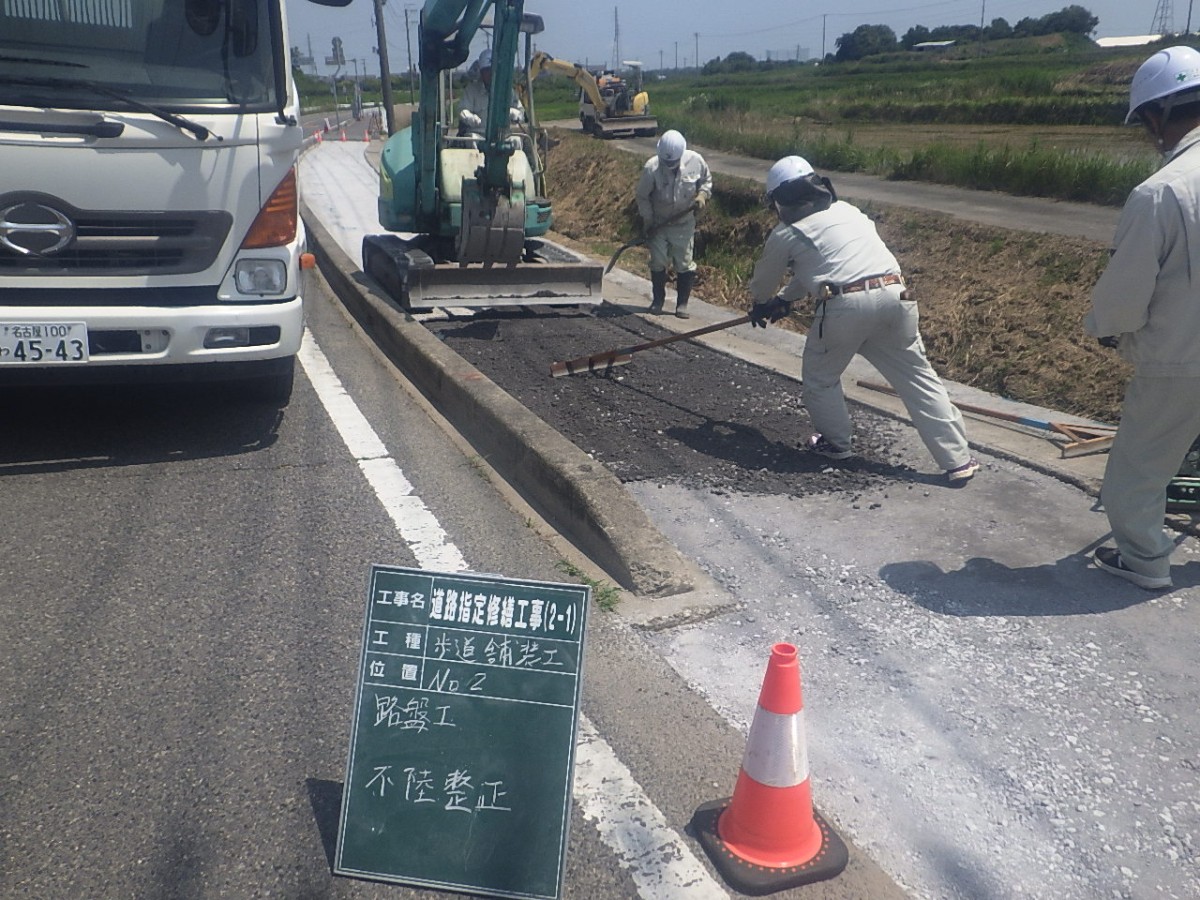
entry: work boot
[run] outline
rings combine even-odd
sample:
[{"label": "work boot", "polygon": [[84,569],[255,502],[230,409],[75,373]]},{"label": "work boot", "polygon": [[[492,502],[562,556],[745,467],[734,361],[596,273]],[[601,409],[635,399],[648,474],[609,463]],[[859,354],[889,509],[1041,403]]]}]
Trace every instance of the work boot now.
[{"label": "work boot", "polygon": [[653,314],[662,314],[665,297],[667,278],[667,273],[664,269],[663,271],[651,271],[652,297],[652,302],[649,308],[649,312]]},{"label": "work boot", "polygon": [[687,307],[690,296],[691,290],[695,280],[695,271],[690,271],[677,274],[677,299],[675,311],[675,315],[680,318],[686,319],[690,317]]}]

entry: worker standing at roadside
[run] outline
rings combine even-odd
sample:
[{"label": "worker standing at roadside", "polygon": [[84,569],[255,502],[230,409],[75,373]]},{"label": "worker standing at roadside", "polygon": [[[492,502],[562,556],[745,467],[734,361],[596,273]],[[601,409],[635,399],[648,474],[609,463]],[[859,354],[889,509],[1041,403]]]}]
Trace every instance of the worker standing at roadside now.
[{"label": "worker standing at roadside", "polygon": [[710,170],[701,154],[688,149],[683,134],[670,129],[658,139],[656,154],[645,163],[636,188],[637,205],[648,240],[652,294],[651,313],[659,313],[663,311],[669,265],[673,265],[677,279],[676,317],[688,318],[687,306],[695,279],[696,266],[693,259],[695,223],[695,210],[702,209],[711,197],[713,185]]},{"label": "worker standing at roadside", "polygon": [[1118,430],[1108,457],[1101,498],[1117,548],[1098,547],[1093,558],[1099,568],[1149,590],[1171,587],[1170,556],[1174,544],[1163,530],[1168,486],[1200,430],[1200,272],[1195,268],[1200,257],[1200,52],[1178,45],[1158,52],[1140,66],[1133,78],[1126,124],[1139,120],[1164,156],[1163,166],[1131,192],[1118,221],[1109,263],[1094,289],[1084,328],[1131,363],[1135,371],[1127,386]]},{"label": "worker standing at roadside", "polygon": [[[807,450],[837,461],[852,457],[852,427],[841,382],[842,375],[856,352],[867,358],[895,388],[925,445],[951,483],[964,483],[981,468],[970,452],[961,413],[950,403],[944,385],[927,360],[920,335],[917,303],[909,296],[898,262],[878,235],[874,223],[855,206],[838,200],[829,179],[817,175],[804,157],[788,156],[773,164],[767,176],[767,200],[781,220],[769,235],[747,288],[755,301],[750,314],[754,325],[763,327],[788,315],[794,301],[806,296],[816,297],[815,317],[806,339],[802,361],[803,401],[816,431],[807,444]],[[790,281],[777,293],[790,271]]]},{"label": "worker standing at roadside", "polygon": [[[473,67],[478,77],[470,79],[464,88],[459,103],[459,134],[477,133],[482,130],[486,121],[490,104],[490,93],[492,77],[492,51],[484,48]],[[510,97],[509,124],[520,124],[524,119],[524,109],[515,93]]]}]

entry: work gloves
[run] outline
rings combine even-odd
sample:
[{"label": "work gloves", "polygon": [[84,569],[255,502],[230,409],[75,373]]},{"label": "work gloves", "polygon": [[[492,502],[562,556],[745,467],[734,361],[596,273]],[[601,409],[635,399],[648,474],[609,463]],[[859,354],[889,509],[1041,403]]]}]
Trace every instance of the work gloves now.
[{"label": "work gloves", "polygon": [[775,323],[789,315],[791,311],[791,301],[785,299],[780,295],[776,295],[768,300],[754,304],[749,313],[752,326],[765,328],[768,323]]},{"label": "work gloves", "polygon": [[510,123],[515,125],[520,124],[524,121],[524,115],[522,109],[515,107],[511,107],[509,110],[509,115]]},{"label": "work gloves", "polygon": [[459,122],[461,127],[468,129],[476,129],[482,127],[482,119],[477,115],[469,110],[461,110],[459,117]]},{"label": "work gloves", "polygon": [[695,197],[694,208],[698,211],[704,209],[709,199],[709,195],[705,193],[700,193]]},{"label": "work gloves", "polygon": [[1098,343],[1103,347],[1110,349],[1118,349],[1120,339],[1118,335],[1098,337]]}]

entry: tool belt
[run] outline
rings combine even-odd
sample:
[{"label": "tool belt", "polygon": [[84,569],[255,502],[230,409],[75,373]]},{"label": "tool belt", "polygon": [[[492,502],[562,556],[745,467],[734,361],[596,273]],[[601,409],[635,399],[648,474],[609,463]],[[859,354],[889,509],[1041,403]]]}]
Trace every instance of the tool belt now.
[{"label": "tool belt", "polygon": [[840,286],[830,284],[828,287],[831,294],[835,296],[845,294],[860,292],[871,289],[894,285],[904,285],[904,277],[896,272],[870,277],[848,284]]}]

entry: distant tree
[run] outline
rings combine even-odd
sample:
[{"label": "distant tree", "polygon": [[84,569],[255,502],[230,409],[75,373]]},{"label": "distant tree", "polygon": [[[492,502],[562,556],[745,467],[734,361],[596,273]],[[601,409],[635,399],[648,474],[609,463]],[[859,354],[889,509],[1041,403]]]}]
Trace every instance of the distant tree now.
[{"label": "distant tree", "polygon": [[1049,34],[1066,32],[1087,35],[1093,32],[1099,23],[1099,18],[1095,16],[1087,9],[1078,5],[1070,5],[1055,13],[1051,13],[1042,17],[1043,33]]},{"label": "distant tree", "polygon": [[1024,17],[1017,22],[1013,27],[1013,37],[1017,38],[1035,36],[1041,34],[1039,21],[1029,17]]},{"label": "distant tree", "polygon": [[759,68],[759,64],[751,54],[741,51],[736,51],[727,55],[723,60],[718,57],[705,64],[702,70],[702,74],[707,75],[725,74],[735,72],[752,71]]},{"label": "distant tree", "polygon": [[849,61],[896,50],[900,46],[895,33],[888,25],[860,25],[854,32],[841,35],[835,43],[837,50],[834,58],[838,61]]},{"label": "distant tree", "polygon": [[1006,19],[1002,18],[995,18],[984,31],[984,40],[1002,40],[1012,37],[1013,29]]},{"label": "distant tree", "polygon": [[902,47],[907,50],[911,50],[915,45],[930,40],[930,30],[921,24],[910,28],[903,36],[900,40]]}]

